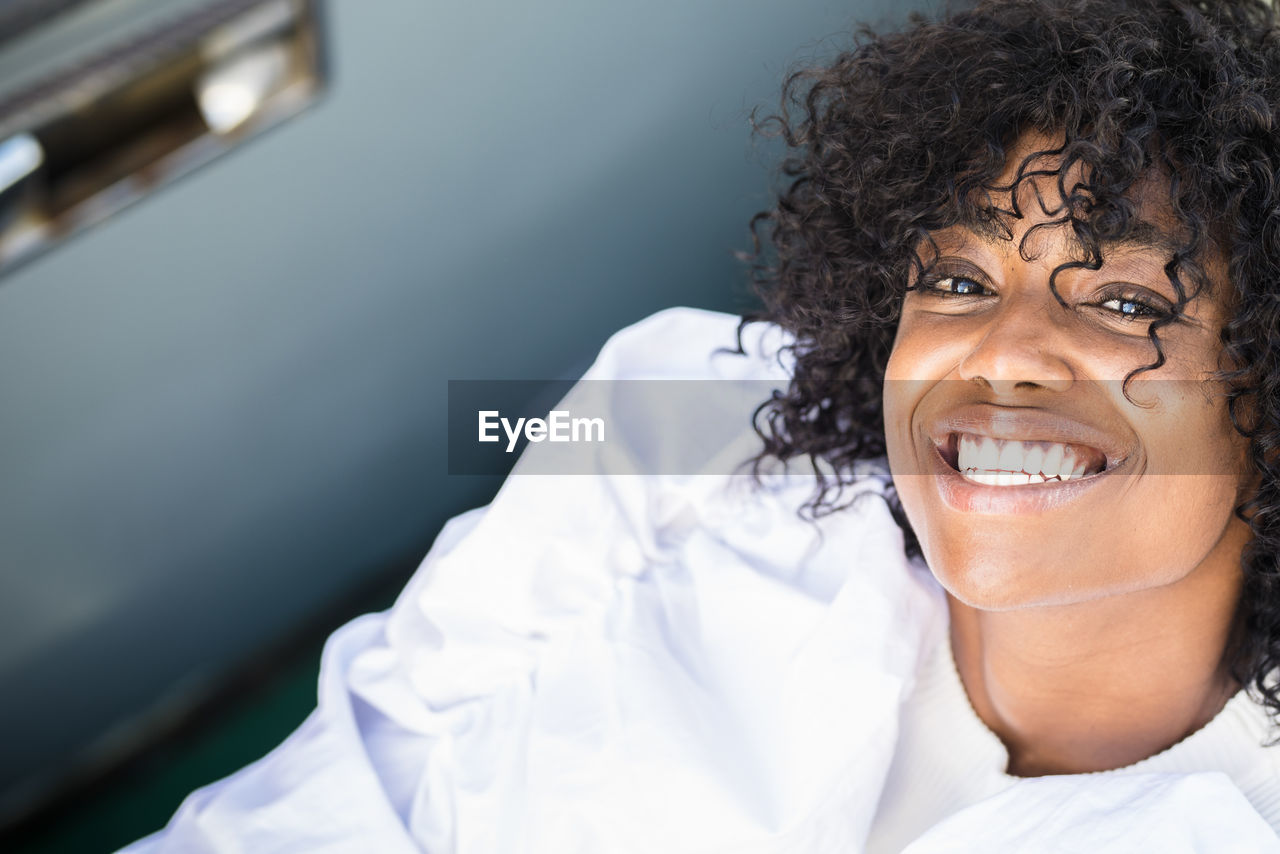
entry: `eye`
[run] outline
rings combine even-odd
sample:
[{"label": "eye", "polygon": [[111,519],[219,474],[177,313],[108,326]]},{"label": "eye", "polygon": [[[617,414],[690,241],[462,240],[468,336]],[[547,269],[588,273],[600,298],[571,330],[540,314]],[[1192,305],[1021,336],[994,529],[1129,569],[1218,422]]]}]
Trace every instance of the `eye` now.
[{"label": "eye", "polygon": [[986,287],[974,279],[962,276],[947,276],[926,284],[926,288],[930,291],[944,295],[969,296],[984,296],[990,293]]},{"label": "eye", "polygon": [[1169,317],[1172,313],[1172,309],[1160,302],[1145,299],[1136,295],[1128,294],[1107,297],[1096,303],[1097,307],[1101,308],[1128,322],[1143,320],[1148,320],[1152,321]]},{"label": "eye", "polygon": [[920,278],[910,286],[911,296],[921,301],[915,304],[922,310],[939,315],[967,315],[983,312],[998,304],[1000,293],[986,273],[966,259],[945,258],[930,269],[923,272]]}]

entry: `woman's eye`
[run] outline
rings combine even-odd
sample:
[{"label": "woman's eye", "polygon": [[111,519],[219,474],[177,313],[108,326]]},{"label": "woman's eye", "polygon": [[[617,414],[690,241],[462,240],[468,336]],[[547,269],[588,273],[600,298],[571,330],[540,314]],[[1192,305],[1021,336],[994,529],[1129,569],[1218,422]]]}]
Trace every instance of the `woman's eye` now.
[{"label": "woman's eye", "polygon": [[970,278],[959,276],[950,276],[939,279],[931,285],[930,289],[939,293],[966,296],[983,296],[989,293],[982,284]]},{"label": "woman's eye", "polygon": [[1154,320],[1166,317],[1171,313],[1164,308],[1154,305],[1135,297],[1118,296],[1103,300],[1096,304],[1101,308],[1111,312],[1125,321],[1145,320]]}]

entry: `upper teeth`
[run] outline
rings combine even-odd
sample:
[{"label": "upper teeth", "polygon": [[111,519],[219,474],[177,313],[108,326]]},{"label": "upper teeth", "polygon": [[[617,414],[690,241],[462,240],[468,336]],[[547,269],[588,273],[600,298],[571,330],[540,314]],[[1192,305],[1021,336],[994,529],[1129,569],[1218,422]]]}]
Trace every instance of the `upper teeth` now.
[{"label": "upper teeth", "polygon": [[1086,460],[1073,446],[1055,443],[997,440],[989,437],[961,434],[959,438],[957,467],[964,477],[979,483],[1002,486],[1041,483],[1050,480],[1067,481],[1083,477],[1086,469]]}]

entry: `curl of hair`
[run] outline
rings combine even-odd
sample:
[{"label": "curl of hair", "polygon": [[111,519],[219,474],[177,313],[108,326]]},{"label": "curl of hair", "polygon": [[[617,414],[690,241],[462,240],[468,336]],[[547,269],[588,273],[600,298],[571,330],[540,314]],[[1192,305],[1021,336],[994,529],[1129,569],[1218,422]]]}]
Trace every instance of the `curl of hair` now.
[{"label": "curl of hair", "polygon": [[[1101,265],[1101,247],[1126,234],[1136,221],[1133,198],[1140,184],[1160,181],[1185,238],[1166,268],[1181,311],[1206,281],[1197,259],[1212,247],[1227,260],[1230,316],[1221,331],[1225,370],[1232,423],[1247,440],[1261,486],[1235,513],[1250,525],[1254,538],[1243,556],[1243,591],[1226,660],[1236,678],[1253,691],[1275,720],[1280,714],[1280,295],[1280,41],[1273,9],[1263,0],[989,0],[932,21],[917,16],[899,33],[859,32],[854,47],[823,68],[799,71],[787,78],[780,111],[757,126],[785,140],[784,185],[774,206],[753,218],[752,276],[763,307],[742,322],[771,321],[793,334],[794,375],[788,387],[756,410],[755,427],[766,444],[753,463],[757,475],[766,459],[808,459],[821,474],[805,512],[815,517],[840,510],[857,462],[884,457],[883,382],[903,297],[911,283],[929,272],[919,250],[934,232],[965,221],[1004,226],[1021,211],[1000,209],[992,199],[1013,198],[1019,182],[1056,172],[1062,204],[1048,213],[1072,229],[1086,257],[1061,267]],[[999,183],[1012,149],[1030,131],[1054,140],[1052,173],[1033,155],[1022,160],[1012,182]],[[892,486],[886,494],[912,554],[920,550]],[[1163,365],[1159,321],[1151,326],[1152,360],[1128,376]]]}]

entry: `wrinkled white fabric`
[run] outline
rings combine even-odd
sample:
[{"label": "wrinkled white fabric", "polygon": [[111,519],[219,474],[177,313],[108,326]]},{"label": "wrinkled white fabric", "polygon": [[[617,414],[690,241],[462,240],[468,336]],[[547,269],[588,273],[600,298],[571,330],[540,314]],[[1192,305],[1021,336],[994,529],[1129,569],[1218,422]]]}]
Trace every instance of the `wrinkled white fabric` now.
[{"label": "wrinkled white fabric", "polygon": [[[775,475],[762,490],[732,475],[512,475],[490,506],[452,519],[391,611],[359,618],[333,634],[324,651],[318,708],[294,735],[261,761],[188,797],[166,829],[126,849],[132,854],[187,852],[426,852],[440,854],[617,854],[858,852],[866,836],[894,749],[899,712],[924,655],[947,629],[942,596],[925,569],[904,560],[900,533],[878,495],[883,480],[869,474],[855,507],[812,524],[796,516],[814,482],[795,473]],[[947,851],[1130,851],[1142,828],[1177,844],[1150,850],[1219,852],[1225,835],[1246,827],[1268,845],[1276,838],[1225,777],[1137,777],[1101,787],[1088,778],[1058,778],[1051,788],[1029,782],[953,816],[917,843],[911,854]],[[746,357],[712,352],[732,342],[736,317],[683,309],[663,312],[614,336],[586,376],[595,379],[766,379],[785,384],[786,365],[773,357],[782,338],[773,327],[748,328]],[[629,454],[661,453],[663,443],[679,441],[681,424],[628,411]],[[748,456],[757,445],[746,411],[741,438],[724,452]],[[1100,830],[1072,837],[1077,824]]]},{"label": "wrinkled white fabric", "polygon": [[1046,777],[1030,779],[943,820],[906,848],[904,854],[975,854],[980,851],[1041,852],[1045,854],[1091,854],[1095,852],[1159,852],[1163,854],[1271,854],[1280,850],[1280,839],[1224,773]]}]

